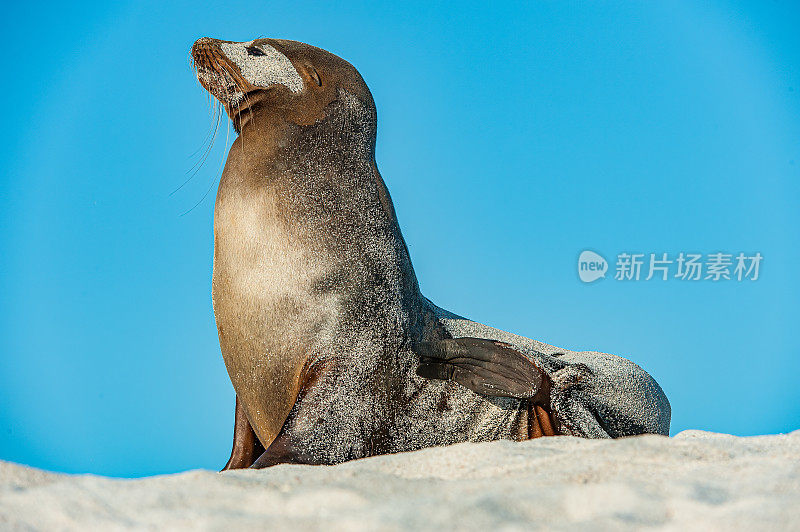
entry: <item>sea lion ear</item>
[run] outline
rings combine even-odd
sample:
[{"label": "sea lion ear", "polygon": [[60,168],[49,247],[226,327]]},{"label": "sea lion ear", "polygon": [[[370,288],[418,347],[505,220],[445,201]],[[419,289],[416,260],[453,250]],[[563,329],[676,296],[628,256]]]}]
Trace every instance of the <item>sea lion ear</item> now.
[{"label": "sea lion ear", "polygon": [[520,399],[534,399],[542,388],[544,374],[534,363],[510,345],[502,342],[479,338],[455,338],[417,344],[414,350],[420,357],[420,364],[417,370],[417,375],[431,379],[452,380],[481,395],[497,397],[508,397]]},{"label": "sea lion ear", "polygon": [[316,83],[316,85],[321,87],[323,84],[322,78],[314,66],[310,64],[304,64],[305,68],[308,73],[310,78]]}]

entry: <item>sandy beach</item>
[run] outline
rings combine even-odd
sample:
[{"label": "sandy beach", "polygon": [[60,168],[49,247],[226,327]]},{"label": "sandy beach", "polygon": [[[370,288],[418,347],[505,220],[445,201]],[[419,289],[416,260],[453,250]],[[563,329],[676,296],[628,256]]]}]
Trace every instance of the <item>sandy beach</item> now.
[{"label": "sandy beach", "polygon": [[555,437],[523,442],[467,443],[360,460],[336,466],[278,466],[267,470],[218,473],[203,470],[132,480],[122,480],[89,475],[57,474],[0,461],[0,529],[44,530],[187,529],[229,530],[246,528],[352,530],[479,530],[580,529],[632,529],[653,528],[677,530],[787,530],[800,528],[800,430],[789,434],[744,438],[698,431],[685,431],[673,437],[643,436],[613,441]]}]

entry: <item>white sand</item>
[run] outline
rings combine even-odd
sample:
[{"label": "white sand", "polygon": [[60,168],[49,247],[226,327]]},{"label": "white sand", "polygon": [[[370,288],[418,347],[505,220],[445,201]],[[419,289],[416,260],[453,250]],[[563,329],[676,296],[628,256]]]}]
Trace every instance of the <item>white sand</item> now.
[{"label": "white sand", "polygon": [[550,529],[634,529],[650,527],[686,530],[800,530],[800,430],[787,435],[742,438],[689,430],[671,438],[646,436],[614,441],[555,437],[520,443],[505,441],[480,444],[463,444],[356,461],[333,467],[280,466],[260,471],[238,471],[221,474],[204,470],[136,480],[119,480],[89,475],[73,476],[50,473],[0,461],[0,529],[111,529],[134,528],[183,529],[355,529],[518,530],[539,527]]}]

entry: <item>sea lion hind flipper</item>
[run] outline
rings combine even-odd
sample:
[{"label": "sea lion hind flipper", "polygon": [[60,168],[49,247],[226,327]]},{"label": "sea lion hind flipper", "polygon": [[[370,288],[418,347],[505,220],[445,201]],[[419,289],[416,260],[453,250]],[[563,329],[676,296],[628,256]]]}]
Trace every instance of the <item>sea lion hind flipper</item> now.
[{"label": "sea lion hind flipper", "polygon": [[420,365],[416,371],[419,376],[431,379],[452,380],[481,395],[522,399],[535,399],[543,388],[544,381],[547,377],[539,367],[512,346],[506,343],[488,339],[464,337],[419,343],[415,350],[420,356]]}]

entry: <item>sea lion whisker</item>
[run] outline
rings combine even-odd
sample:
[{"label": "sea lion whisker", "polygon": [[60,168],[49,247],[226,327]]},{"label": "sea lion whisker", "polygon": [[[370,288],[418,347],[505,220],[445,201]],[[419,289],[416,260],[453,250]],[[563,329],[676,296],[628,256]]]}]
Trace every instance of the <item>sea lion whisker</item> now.
[{"label": "sea lion whisker", "polygon": [[[223,150],[223,153],[218,171],[214,176],[209,186],[203,195],[198,202],[194,204],[191,208],[180,215],[181,217],[187,214],[193,210],[203,202],[219,179],[221,175],[224,165],[226,158]],[[225,148],[227,151],[228,147],[230,130],[230,123],[228,123],[226,130],[226,135]]]},{"label": "sea lion whisker", "polygon": [[[253,120],[254,116],[252,108],[252,102],[250,96],[252,91],[248,92],[242,91],[242,99],[244,102],[244,111],[248,112],[249,120]],[[241,102],[240,100],[237,104],[237,110],[234,121],[234,127],[237,132],[240,132],[242,121],[241,116],[243,112]],[[242,150],[244,151],[245,138],[242,138]]]},{"label": "sea lion whisker", "polygon": [[182,217],[188,214],[202,203],[208,195],[211,190],[216,183],[219,176],[217,173],[212,180],[212,181],[202,196],[191,208],[184,212],[179,215]]},{"label": "sea lion whisker", "polygon": [[215,108],[215,123],[213,129],[214,134],[212,135],[210,143],[203,154],[200,160],[199,160],[192,165],[189,170],[186,171],[187,174],[191,172],[193,176],[202,166],[210,153],[215,141],[221,117],[221,113],[216,112],[216,106]]},{"label": "sea lion whisker", "polygon": [[[244,146],[245,141],[242,138],[241,147],[241,151],[243,155],[245,151]],[[237,117],[241,112],[241,108],[240,103],[237,102]]]},{"label": "sea lion whisker", "polygon": [[192,173],[175,189],[168,195],[169,198],[180,190],[194,178],[200,170],[210,154],[213,148],[219,128],[219,124],[221,119],[220,105],[214,105],[214,111],[215,123],[213,127],[213,134],[210,139],[210,141],[200,160],[195,163],[190,170]]},{"label": "sea lion whisker", "polygon": [[[214,131],[216,127],[213,122],[217,119],[217,108],[216,104],[212,104],[211,100],[209,100],[209,109],[210,113],[212,113],[210,117],[212,122],[200,146],[190,155],[187,157],[190,159],[196,155],[204,148],[206,143],[209,139]],[[209,98],[210,98],[210,94],[206,93]]]},{"label": "sea lion whisker", "polygon": [[247,99],[247,104],[246,111],[249,113],[250,121],[254,121],[254,112],[252,108],[252,104],[250,100],[250,96],[253,92],[246,92],[245,95],[246,101]]}]

